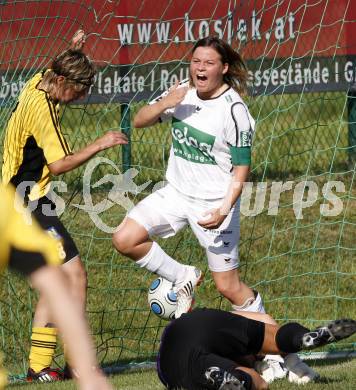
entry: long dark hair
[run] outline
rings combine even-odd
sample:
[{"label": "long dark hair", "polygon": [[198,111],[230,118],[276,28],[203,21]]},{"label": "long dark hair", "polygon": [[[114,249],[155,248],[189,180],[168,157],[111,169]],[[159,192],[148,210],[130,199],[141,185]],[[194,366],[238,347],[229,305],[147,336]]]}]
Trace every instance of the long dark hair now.
[{"label": "long dark hair", "polygon": [[200,39],[194,46],[192,51],[193,53],[199,47],[212,47],[220,54],[222,63],[224,64],[226,63],[229,65],[227,73],[223,77],[224,82],[226,83],[241,95],[245,95],[247,92],[248,70],[244,61],[240,54],[236,51],[228,44],[220,38],[212,36]]}]

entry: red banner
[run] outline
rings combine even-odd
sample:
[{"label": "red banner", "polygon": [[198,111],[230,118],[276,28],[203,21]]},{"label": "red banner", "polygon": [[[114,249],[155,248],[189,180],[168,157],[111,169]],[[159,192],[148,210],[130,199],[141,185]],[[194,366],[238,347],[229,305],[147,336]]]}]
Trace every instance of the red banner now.
[{"label": "red banner", "polygon": [[69,40],[77,29],[82,28],[88,33],[88,38],[86,51],[101,65],[116,64],[142,64],[152,61],[188,60],[190,50],[193,42],[206,35],[217,35],[227,40],[237,49],[241,51],[246,59],[302,57],[331,57],[348,54],[356,54],[356,5],[354,1],[346,0],[331,1],[301,0],[278,1],[270,0],[240,1],[218,0],[160,0],[80,1],[0,1],[0,12],[1,70],[44,67],[55,54],[67,47]]}]

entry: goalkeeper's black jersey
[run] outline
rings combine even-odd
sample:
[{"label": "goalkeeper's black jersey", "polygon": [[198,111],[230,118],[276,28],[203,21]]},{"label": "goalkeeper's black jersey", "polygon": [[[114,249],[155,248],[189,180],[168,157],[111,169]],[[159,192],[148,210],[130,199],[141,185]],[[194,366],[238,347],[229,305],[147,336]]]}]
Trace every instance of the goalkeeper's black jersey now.
[{"label": "goalkeeper's black jersey", "polygon": [[225,311],[214,309],[197,309],[190,313],[183,314],[181,318],[174,321],[166,328],[162,336],[157,365],[159,377],[166,387],[170,389],[182,389],[194,390],[201,389],[205,371],[210,367],[215,365],[229,371],[237,367],[236,361],[243,356],[258,353],[261,349],[264,338],[264,323],[248,319]]}]

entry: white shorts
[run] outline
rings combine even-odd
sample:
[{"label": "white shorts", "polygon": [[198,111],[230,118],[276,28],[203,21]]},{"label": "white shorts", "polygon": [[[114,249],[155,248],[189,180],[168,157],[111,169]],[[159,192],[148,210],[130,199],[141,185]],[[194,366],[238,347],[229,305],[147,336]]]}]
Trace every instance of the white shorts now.
[{"label": "white shorts", "polygon": [[210,271],[221,272],[231,270],[238,267],[238,247],[240,230],[239,219],[239,202],[232,208],[220,227],[214,230],[202,228],[196,221],[203,219],[203,213],[209,210],[220,207],[222,203],[222,199],[210,200],[198,199],[190,197],[179,192],[172,185],[168,184],[164,187],[156,191],[138,203],[127,215],[145,228],[150,236],[157,236],[166,238],[174,235],[184,227],[189,224],[193,232],[199,241],[200,245],[206,249]]}]

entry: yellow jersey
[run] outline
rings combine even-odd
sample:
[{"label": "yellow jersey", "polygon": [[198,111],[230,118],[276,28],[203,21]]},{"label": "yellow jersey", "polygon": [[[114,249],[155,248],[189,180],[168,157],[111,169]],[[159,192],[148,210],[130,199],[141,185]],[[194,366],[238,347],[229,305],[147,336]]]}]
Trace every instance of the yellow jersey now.
[{"label": "yellow jersey", "polygon": [[9,120],[5,135],[2,175],[4,184],[12,183],[16,188],[20,183],[27,182],[33,183],[26,193],[29,200],[36,200],[45,195],[49,191],[50,175],[48,165],[71,153],[60,127],[58,112],[58,105],[51,100],[48,93],[38,87],[45,72],[36,75],[27,82],[19,96],[17,104]]},{"label": "yellow jersey", "polygon": [[[3,270],[9,263],[15,269],[25,274],[31,267],[36,268],[42,265],[58,265],[62,264],[58,254],[58,242],[47,233],[41,229],[33,217],[30,216],[17,198],[14,189],[10,186],[5,186],[0,184],[0,270]],[[31,256],[35,256],[37,260],[35,261],[27,259],[26,255]],[[22,256],[12,256],[15,252]]]}]

